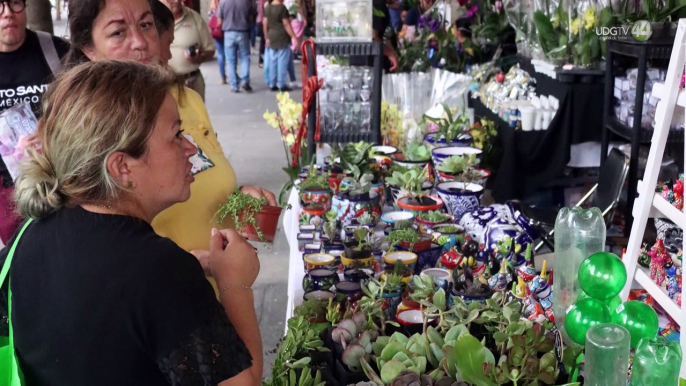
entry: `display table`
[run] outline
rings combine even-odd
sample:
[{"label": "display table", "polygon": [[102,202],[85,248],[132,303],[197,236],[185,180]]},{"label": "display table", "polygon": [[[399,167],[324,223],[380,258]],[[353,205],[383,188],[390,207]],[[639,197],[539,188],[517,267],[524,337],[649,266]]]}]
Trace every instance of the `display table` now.
[{"label": "display table", "polygon": [[283,227],[289,246],[287,302],[286,318],[285,329],[288,330],[288,319],[292,317],[293,313],[295,307],[302,303],[304,292],[302,288],[302,280],[305,274],[302,256],[302,252],[299,251],[297,237],[299,229],[299,214],[301,210],[298,191],[294,187],[291,191],[288,202],[291,209],[286,210],[283,217]]}]

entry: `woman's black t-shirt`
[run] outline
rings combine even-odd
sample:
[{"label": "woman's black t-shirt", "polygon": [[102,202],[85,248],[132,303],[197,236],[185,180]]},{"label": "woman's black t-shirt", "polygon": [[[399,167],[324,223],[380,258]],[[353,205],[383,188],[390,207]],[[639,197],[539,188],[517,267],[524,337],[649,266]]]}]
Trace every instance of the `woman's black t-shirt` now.
[{"label": "woman's black t-shirt", "polygon": [[[169,240],[156,235],[150,225],[138,219],[126,216],[95,214],[78,207],[61,210],[29,226],[20,240],[11,265],[12,319],[16,350],[27,385],[81,386],[164,385],[215,385],[238,374],[251,366],[251,356],[224,312],[196,259]],[[6,315],[7,282],[0,296],[0,315]],[[12,241],[0,254],[0,263],[4,263]],[[7,335],[7,318],[0,322],[1,334]]]}]

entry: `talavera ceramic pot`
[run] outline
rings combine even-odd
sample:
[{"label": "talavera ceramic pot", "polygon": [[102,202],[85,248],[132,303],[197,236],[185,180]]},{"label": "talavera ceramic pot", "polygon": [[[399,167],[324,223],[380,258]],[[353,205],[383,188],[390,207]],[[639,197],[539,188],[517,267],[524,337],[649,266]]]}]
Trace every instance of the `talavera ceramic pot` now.
[{"label": "talavera ceramic pot", "polygon": [[453,216],[456,221],[459,221],[464,214],[479,209],[484,189],[483,187],[475,184],[467,184],[459,182],[445,182],[437,185],[437,192],[439,196],[443,201],[449,213]]},{"label": "talavera ceramic pot", "polygon": [[302,284],[303,290],[307,293],[315,291],[328,291],[338,283],[341,281],[337,273],[328,269],[315,269],[307,272],[303,278]]},{"label": "talavera ceramic pot", "polygon": [[336,219],[341,222],[343,227],[351,225],[353,219],[356,219],[365,213],[369,213],[373,218],[373,225],[379,220],[381,213],[380,197],[374,192],[357,196],[351,196],[348,191],[342,191],[334,195],[332,203],[332,208],[337,214]]}]

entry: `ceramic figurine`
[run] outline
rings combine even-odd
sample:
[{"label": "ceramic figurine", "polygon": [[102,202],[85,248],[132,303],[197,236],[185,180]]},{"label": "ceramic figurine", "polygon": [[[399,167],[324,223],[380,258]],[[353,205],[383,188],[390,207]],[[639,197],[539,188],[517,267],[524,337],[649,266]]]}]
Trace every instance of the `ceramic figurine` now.
[{"label": "ceramic figurine", "polygon": [[443,253],[439,261],[440,263],[440,267],[445,269],[452,273],[457,267],[461,265],[463,258],[462,254],[458,250],[455,246],[448,251]]},{"label": "ceramic figurine", "polygon": [[545,311],[546,310],[552,308],[552,287],[549,285],[547,275],[546,269],[547,261],[544,261],[542,269],[541,274],[536,276],[532,281],[529,286],[530,291],[532,292],[539,302]]},{"label": "ceramic figurine", "polygon": [[508,288],[508,283],[511,282],[511,276],[508,270],[509,261],[503,259],[499,272],[492,276],[489,281],[489,285],[494,291],[499,292],[505,292]]},{"label": "ceramic figurine", "polygon": [[647,253],[651,260],[650,265],[650,278],[655,281],[657,278],[657,274],[662,263],[661,258],[662,260],[663,256],[664,252],[665,254],[663,241],[659,238],[648,253]]},{"label": "ceramic figurine", "polygon": [[669,297],[673,299],[676,295],[679,289],[679,284],[677,280],[677,276],[678,272],[677,266],[675,264],[671,264],[665,271],[667,276],[667,283],[666,285]]},{"label": "ceramic figurine", "polygon": [[649,268],[650,266],[651,257],[647,253],[645,245],[641,248],[641,249],[638,260],[639,265],[640,265],[646,268]]},{"label": "ceramic figurine", "polygon": [[670,185],[665,184],[662,191],[661,196],[670,203],[673,203],[674,199],[673,193],[669,186]]},{"label": "ceramic figurine", "polygon": [[531,254],[531,245],[529,245],[526,252],[525,257],[527,264],[520,266],[518,270],[517,269],[518,274],[526,283],[530,283],[536,277],[537,273],[533,264],[533,260]]},{"label": "ceramic figurine", "polygon": [[674,196],[674,200],[673,204],[677,209],[682,210],[683,210],[684,200],[684,182],[682,178],[680,177],[675,183],[673,188]]}]

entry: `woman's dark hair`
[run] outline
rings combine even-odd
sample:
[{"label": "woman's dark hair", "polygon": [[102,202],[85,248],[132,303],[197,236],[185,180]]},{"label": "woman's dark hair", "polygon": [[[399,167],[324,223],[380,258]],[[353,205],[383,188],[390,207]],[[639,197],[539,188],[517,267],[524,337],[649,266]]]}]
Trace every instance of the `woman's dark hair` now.
[{"label": "woman's dark hair", "polygon": [[173,14],[170,9],[159,0],[151,0],[151,9],[158,34],[162,34],[174,28],[174,18]]},{"label": "woman's dark hair", "polygon": [[70,0],[68,3],[68,23],[70,31],[70,38],[71,48],[65,60],[65,65],[66,69],[71,68],[80,63],[89,61],[82,49],[93,45],[92,34],[94,21],[105,6],[107,0]]}]

